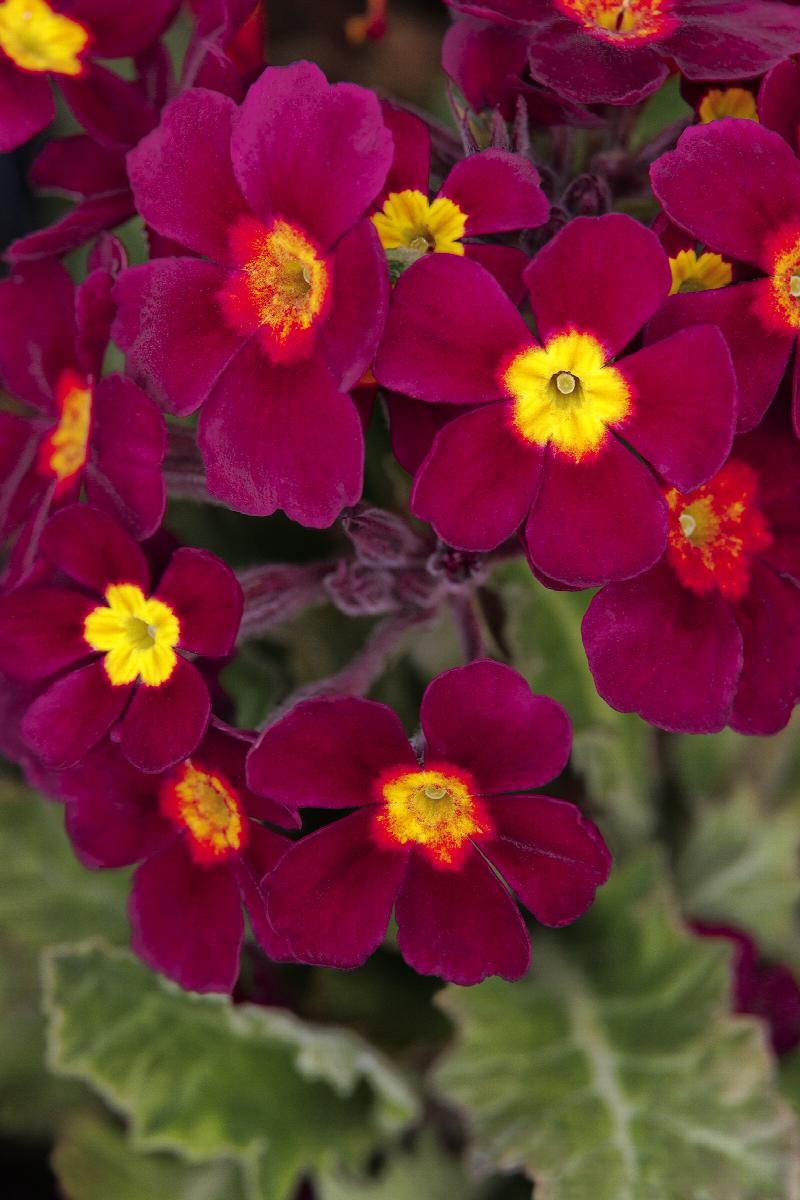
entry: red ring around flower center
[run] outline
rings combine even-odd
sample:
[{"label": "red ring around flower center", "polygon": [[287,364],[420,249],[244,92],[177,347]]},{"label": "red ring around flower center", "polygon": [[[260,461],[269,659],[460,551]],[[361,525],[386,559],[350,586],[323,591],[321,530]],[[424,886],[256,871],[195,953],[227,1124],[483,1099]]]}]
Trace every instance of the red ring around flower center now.
[{"label": "red ring around flower center", "polygon": [[556,0],[556,5],[568,16],[578,21],[591,32],[622,46],[633,45],[665,36],[674,31],[678,23],[672,12],[673,0]]},{"label": "red ring around flower center", "polygon": [[456,868],[462,864],[472,838],[493,834],[493,823],[485,806],[476,794],[477,786],[467,773],[449,764],[434,764],[420,770],[390,769],[381,776],[376,789],[378,804],[374,826],[374,834],[379,844],[395,849],[416,847],[438,868]]},{"label": "red ring around flower center", "polygon": [[91,420],[92,391],[87,381],[73,369],[65,369],[59,376],[55,390],[55,396],[59,411],[58,423],[48,432],[39,447],[37,466],[39,473],[47,477],[56,477],[56,495],[67,489],[77,473],[82,470],[86,462]]},{"label": "red ring around flower center", "polygon": [[188,758],[176,768],[162,785],[159,797],[160,810],[187,838],[190,853],[194,861],[202,866],[214,866],[242,850],[247,841],[247,825],[237,792],[221,773],[195,764]]}]

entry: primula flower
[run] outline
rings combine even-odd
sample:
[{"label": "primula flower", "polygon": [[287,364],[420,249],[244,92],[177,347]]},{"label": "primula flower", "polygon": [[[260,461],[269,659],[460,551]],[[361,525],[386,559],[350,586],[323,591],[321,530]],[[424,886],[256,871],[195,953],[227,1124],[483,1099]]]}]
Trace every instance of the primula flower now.
[{"label": "primula flower", "polygon": [[760,277],[737,282],[734,286],[673,297],[650,325],[647,337],[659,338],[696,324],[714,323],[721,329],[730,347],[739,383],[739,432],[756,425],[776,393],[800,333],[800,161],[779,134],[753,122],[728,118],[685,131],[675,150],[662,156],[651,168],[652,187],[670,219],[713,251],[756,268]]},{"label": "primula flower", "polygon": [[687,732],[714,732],[727,725],[744,734],[773,734],[785,725],[800,694],[800,449],[784,428],[769,418],[769,425],[737,439],[730,459],[711,481],[690,494],[667,493],[670,516],[668,547],[662,562],[635,580],[607,585],[592,601],[583,622],[583,642],[599,694],[615,709],[636,712],[658,727]]},{"label": "primula flower", "polygon": [[529,38],[528,59],[532,76],[557,92],[581,103],[634,104],[657,89],[666,79],[674,63],[689,80],[738,80],[758,76],[800,49],[800,13],[770,0],[507,0],[445,0],[453,8],[482,18],[525,26]]},{"label": "primula flower", "polygon": [[634,575],[652,565],[662,553],[666,540],[667,504],[644,458],[678,489],[687,490],[704,481],[721,465],[731,445],[736,388],[728,350],[720,333],[711,327],[689,330],[620,360],[617,356],[665,300],[672,284],[668,260],[655,235],[625,215],[572,220],[534,259],[525,273],[539,336],[537,341],[497,284],[478,265],[444,255],[420,261],[400,277],[374,373],[383,385],[427,402],[477,406],[441,428],[415,480],[411,508],[449,544],[464,550],[489,551],[522,527],[531,564],[542,575],[577,587]]},{"label": "primula flower", "polygon": [[394,712],[381,704],[353,697],[304,701],[262,735],[248,758],[248,782],[254,790],[292,808],[308,807],[356,810],[296,843],[264,883],[269,918],[299,961],[343,968],[360,966],[382,942],[394,907],[401,953],[413,969],[468,985],[492,974],[518,979],[529,966],[529,936],[508,887],[544,925],[570,924],[587,909],[610,870],[610,857],[599,831],[572,804],[545,796],[516,794],[554,778],[566,765],[570,747],[570,722],[561,707],[546,697],[532,695],[524,679],[509,668],[486,660],[442,674],[427,687],[420,711],[425,744],[424,763],[417,759]]},{"label": "primula flower", "polygon": [[50,512],[77,499],[84,486],[90,502],[117,515],[135,537],[147,537],[156,530],[164,511],[165,491],[161,468],[166,442],[165,420],[154,404],[132,381],[117,374],[100,378],[112,312],[109,292],[120,260],[118,247],[110,238],[91,255],[86,280],[76,289],[65,270],[54,261],[26,264],[0,285],[0,381],[14,403],[14,411],[0,411],[0,538],[16,537],[6,581],[16,583],[34,566],[40,533]]},{"label": "primula flower", "polygon": [[0,669],[23,681],[59,676],[29,707],[21,727],[28,744],[48,767],[59,768],[75,764],[110,731],[129,760],[145,772],[162,770],[193,752],[209,724],[210,702],[207,684],[186,653],[221,659],[231,651],[241,618],[242,594],[234,575],[222,561],[202,550],[181,548],[175,552],[154,589],[144,552],[110,516],[90,506],[73,505],[52,517],[42,535],[40,549],[44,563],[68,579],[21,587],[0,599]]},{"label": "primula flower", "polygon": [[150,46],[166,28],[178,7],[178,0],[138,0],[134,5],[127,0],[0,0],[0,152],[11,150],[45,128],[56,114],[50,82],[55,84],[85,129],[102,135],[109,121],[115,124],[122,108],[130,114],[130,121],[147,120],[149,107],[143,95],[132,85],[100,65],[97,61],[135,56]]},{"label": "primula flower", "polygon": [[523,295],[522,273],[528,259],[518,248],[464,241],[479,236],[536,227],[547,221],[551,207],[540,186],[538,173],[530,162],[516,154],[493,148],[465,157],[453,167],[439,191],[430,199],[431,139],[424,122],[410,113],[384,104],[384,120],[394,139],[394,160],[372,219],[390,262],[402,268],[433,252],[468,257],[484,265],[515,298]]},{"label": "primula flower", "polygon": [[361,421],[348,393],[369,366],[383,325],[388,294],[387,264],[375,230],[363,215],[382,188],[393,153],[376,96],[350,84],[330,86],[315,65],[301,63],[264,71],[239,109],[226,97],[200,89],[187,92],[166,108],[160,126],[129,155],[130,175],[139,212],[155,230],[205,258],[169,258],[129,270],[117,285],[120,312],[114,337],[128,353],[130,369],[166,409],[187,414],[203,403],[198,434],[210,492],[236,510],[265,516],[281,506],[291,518],[311,526],[326,526],[361,493],[364,449]]},{"label": "primula flower", "polygon": [[254,795],[245,784],[245,759],[253,737],[213,721],[193,754],[162,774],[146,774],[138,771],[107,741],[89,752],[81,764],[57,775],[57,790],[66,807],[66,828],[80,861],[89,868],[114,868],[140,863],[133,877],[129,910],[135,951],[151,966],[185,988],[201,992],[230,992],[236,981],[244,932],[243,903],[257,939],[272,957],[286,957],[286,948],[267,922],[259,879],[277,863],[289,844],[286,838],[262,826],[263,820],[289,828],[296,823],[292,815],[277,804]]},{"label": "primula flower", "polygon": [[691,929],[700,936],[726,939],[733,947],[732,1007],[735,1012],[758,1016],[766,1022],[774,1052],[779,1056],[788,1053],[800,1044],[800,986],[789,968],[780,963],[765,963],[759,953],[758,947],[751,937],[740,929],[701,922],[691,922]]}]

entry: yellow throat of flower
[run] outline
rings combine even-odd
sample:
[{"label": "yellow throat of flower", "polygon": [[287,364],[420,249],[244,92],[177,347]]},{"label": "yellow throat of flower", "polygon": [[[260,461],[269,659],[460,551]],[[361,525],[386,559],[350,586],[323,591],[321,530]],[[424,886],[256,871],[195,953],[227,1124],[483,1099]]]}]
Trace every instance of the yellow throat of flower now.
[{"label": "yellow throat of flower", "polygon": [[113,685],[128,685],[139,679],[145,686],[158,686],[170,678],[177,663],[176,647],[180,636],[180,626],[177,616],[169,606],[154,597],[147,598],[137,585],[122,583],[110,585],[105,592],[106,604],[96,607],[85,617],[84,638],[92,650],[103,653],[106,674]]},{"label": "yellow throat of flower", "polygon": [[438,197],[431,202],[421,191],[409,190],[390,193],[381,211],[373,215],[372,220],[386,251],[405,250],[418,257],[430,252],[464,255],[464,248],[460,240],[464,236],[467,217],[457,205],[447,197]]},{"label": "yellow throat of flower", "polygon": [[84,68],[79,55],[87,48],[89,37],[87,30],[77,22],[55,11],[43,0],[4,0],[0,5],[0,48],[19,68],[34,72],[50,72],[71,76],[80,76]]},{"label": "yellow throat of flower", "polygon": [[670,295],[718,289],[732,283],[732,267],[721,255],[707,252],[699,255],[692,249],[681,251],[669,261],[672,275],[672,283]]},{"label": "yellow throat of flower", "polygon": [[376,819],[379,834],[384,841],[397,847],[417,846],[438,866],[451,867],[458,865],[467,849],[470,838],[492,832],[491,822],[481,802],[473,795],[469,782],[454,769],[406,771],[386,778],[381,785],[381,803]]}]

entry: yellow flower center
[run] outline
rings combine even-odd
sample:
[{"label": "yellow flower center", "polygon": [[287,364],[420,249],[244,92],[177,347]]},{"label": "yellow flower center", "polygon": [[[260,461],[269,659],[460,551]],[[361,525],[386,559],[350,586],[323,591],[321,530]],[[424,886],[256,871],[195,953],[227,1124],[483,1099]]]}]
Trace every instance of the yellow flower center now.
[{"label": "yellow flower center", "polygon": [[732,280],[732,267],[721,255],[713,253],[703,253],[698,256],[695,251],[690,249],[681,251],[670,260],[672,283],[670,294],[699,292],[705,290],[713,290],[729,285]]},{"label": "yellow flower center", "polygon": [[43,0],[4,0],[0,5],[0,48],[20,68],[35,72],[51,72],[71,76],[80,76],[84,66],[79,57],[88,44],[89,36],[87,30],[77,22],[55,11]]},{"label": "yellow flower center", "polygon": [[204,769],[187,758],[165,782],[160,792],[160,807],[163,814],[189,836],[189,848],[193,859],[201,865],[213,865],[241,850],[247,843],[247,826],[237,792],[220,773]]},{"label": "yellow flower center", "polygon": [[728,116],[759,122],[755,97],[747,88],[731,87],[723,90],[711,89],[703,98],[698,108],[698,113],[701,123],[708,123]]},{"label": "yellow flower center", "polygon": [[387,251],[404,250],[417,258],[429,252],[465,255],[460,239],[464,236],[467,217],[457,204],[445,197],[438,197],[431,202],[422,192],[410,189],[389,194],[381,212],[374,214],[372,219],[383,246]]},{"label": "yellow flower center", "polygon": [[86,462],[92,407],[92,392],[83,379],[71,371],[65,371],[60,378],[56,390],[56,396],[60,410],[59,421],[42,442],[39,453],[39,466],[44,474],[55,476],[59,484],[64,484],[83,468]]},{"label": "yellow flower center", "polygon": [[576,19],[587,28],[614,35],[621,42],[638,40],[666,34],[675,28],[676,21],[670,14],[674,0],[556,0],[557,6],[567,15]]},{"label": "yellow flower center", "polygon": [[789,328],[800,331],[800,237],[776,255],[773,268],[772,281],[773,301],[779,315]]},{"label": "yellow flower center", "polygon": [[506,367],[502,376],[503,386],[513,401],[513,421],[515,429],[524,441],[541,445],[551,443],[559,451],[577,461],[597,451],[607,436],[607,427],[623,420],[631,409],[631,396],[624,378],[616,368],[607,364],[605,351],[597,339],[588,334],[571,331],[554,336],[544,347],[530,347],[517,354]]},{"label": "yellow flower center", "polygon": [[180,626],[177,616],[167,604],[153,597],[147,598],[137,585],[123,583],[110,585],[105,592],[106,604],[98,606],[87,615],[84,625],[84,637],[91,649],[105,654],[104,667],[112,685],[127,685],[139,679],[145,686],[158,686],[170,678],[177,663],[175,649],[180,636]]},{"label": "yellow flower center", "polygon": [[442,867],[458,866],[467,850],[471,838],[480,835],[492,835],[492,822],[482,803],[474,794],[474,786],[467,776],[451,767],[441,770],[435,769],[412,771],[388,776],[382,780],[379,795],[381,803],[376,816],[377,833],[380,840],[395,847],[412,845],[420,848],[435,865]]}]

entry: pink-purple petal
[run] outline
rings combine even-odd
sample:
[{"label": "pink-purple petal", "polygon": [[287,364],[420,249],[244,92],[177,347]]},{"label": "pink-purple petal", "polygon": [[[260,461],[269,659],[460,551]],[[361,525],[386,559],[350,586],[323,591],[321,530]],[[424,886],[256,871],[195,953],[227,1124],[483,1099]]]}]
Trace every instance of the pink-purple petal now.
[{"label": "pink-purple petal", "polygon": [[180,625],[179,647],[194,653],[212,658],[223,658],[232,650],[240,623],[243,603],[242,590],[231,569],[221,560],[207,551],[193,548],[180,548],[174,554],[154,594],[176,612]]},{"label": "pink-purple petal", "polygon": [[83,636],[84,620],[95,603],[77,591],[53,586],[31,586],[18,589],[0,597],[0,669],[16,679],[27,680],[42,679],[91,654],[91,650]]},{"label": "pink-purple petal", "polygon": [[304,701],[262,733],[248,757],[247,777],[250,788],[291,809],[304,807],[347,808],[371,804],[375,801],[374,787],[382,772],[393,767],[411,770],[416,768],[416,759],[397,715],[385,705],[355,697],[337,697]]},{"label": "pink-purple petal", "polygon": [[48,523],[41,537],[41,552],[48,562],[77,582],[98,593],[104,593],[108,585],[114,583],[130,583],[146,589],[149,581],[149,569],[143,552],[139,546],[113,517],[99,509],[86,505],[75,504],[59,511]]},{"label": "pink-purple petal", "polygon": [[526,280],[540,339],[545,342],[568,329],[591,334],[601,342],[610,358],[620,352],[664,302],[670,290],[671,276],[668,259],[655,234],[627,215],[611,214],[606,216],[576,218],[567,225],[533,259],[526,271]]},{"label": "pink-purple petal", "polygon": [[481,844],[486,856],[537,920],[548,926],[562,926],[573,922],[587,910],[594,900],[596,889],[607,880],[611,866],[611,856],[597,827],[581,813],[574,804],[545,795],[498,798],[491,804],[491,811],[496,827],[496,837]]},{"label": "pink-purple petal", "polygon": [[524,677],[502,663],[480,661],[442,673],[428,685],[421,704],[420,719],[426,742],[426,759],[451,762],[470,771],[483,795],[512,792],[540,786],[559,775],[568,761],[571,743],[571,729],[568,716],[561,706],[547,697],[534,695]]},{"label": "pink-purple petal", "polygon": [[102,739],[121,714],[129,698],[131,686],[113,686],[109,680],[102,661],[98,660],[80,669],[71,671],[53,684],[33,702],[23,718],[22,732],[27,744],[49,768],[62,769],[74,766]]},{"label": "pink-purple petal", "polygon": [[438,194],[453,201],[466,216],[465,237],[537,227],[549,218],[550,205],[541,188],[538,172],[529,161],[519,155],[499,149],[489,149],[464,158],[453,167]]},{"label": "pink-purple petal", "polygon": [[439,869],[431,865],[419,854],[413,852],[396,905],[399,948],[406,962],[420,974],[437,976],[463,986],[473,985],[494,974],[513,981],[524,974],[530,962],[530,943],[528,933],[516,905],[507,890],[475,848],[470,846],[461,868],[454,870]]},{"label": "pink-purple petal", "polygon": [[380,945],[385,936],[392,909],[406,871],[408,857],[405,853],[383,850],[371,839],[372,809],[367,809],[337,820],[298,842],[264,881],[268,916],[277,933],[285,937],[297,962],[348,969],[360,966]]},{"label": "pink-purple petal", "polygon": [[794,582],[781,578],[768,566],[757,562],[752,566],[749,593],[734,607],[743,645],[743,665],[731,711],[730,726],[741,733],[764,736],[776,733],[786,725],[800,697],[800,592]]},{"label": "pink-purple petal", "polygon": [[206,869],[195,864],[180,840],[176,839],[140,866],[134,876],[129,906],[133,950],[150,966],[186,989],[199,992],[231,992],[236,981],[244,929],[239,890],[233,872],[225,865]]},{"label": "pink-purple petal", "polygon": [[55,107],[49,81],[46,76],[21,70],[4,54],[0,54],[0,153],[10,152],[27,141],[51,123],[55,115]]},{"label": "pink-purple petal", "polygon": [[206,731],[210,715],[210,699],[207,685],[196,666],[179,656],[175,668],[167,681],[158,686],[139,685],[122,720],[112,733],[129,762],[143,771],[150,772],[162,771],[191,755],[197,747]]},{"label": "pink-purple petal", "polygon": [[0,283],[0,382],[8,391],[39,409],[50,412],[55,410],[54,392],[62,370],[75,365],[74,287],[65,269],[55,261],[20,264],[10,278]]},{"label": "pink-purple petal", "polygon": [[385,255],[372,223],[366,220],[360,222],[340,240],[332,256],[333,289],[330,310],[319,332],[319,346],[333,380],[342,391],[350,390],[357,384],[373,361],[384,326],[389,303],[389,281]]},{"label": "pink-purple petal", "polygon": [[410,189],[428,194],[431,154],[431,139],[425,122],[412,113],[385,101],[382,106],[383,121],[393,138],[393,160],[378,205],[387,194]]},{"label": "pink-purple petal", "polygon": [[439,536],[450,545],[464,550],[487,551],[501,544],[523,524],[537,493],[544,462],[544,452],[541,447],[524,443],[512,430],[508,403],[500,402],[480,407],[449,422],[439,432],[416,478],[410,506],[416,516],[431,523]]},{"label": "pink-purple petal", "polygon": [[631,50],[591,36],[574,20],[561,20],[539,30],[529,43],[528,60],[530,71],[534,79],[572,100],[584,104],[607,103],[618,105],[632,105],[654,92],[665,80],[669,73],[668,65],[661,60],[653,48],[647,46]]}]

